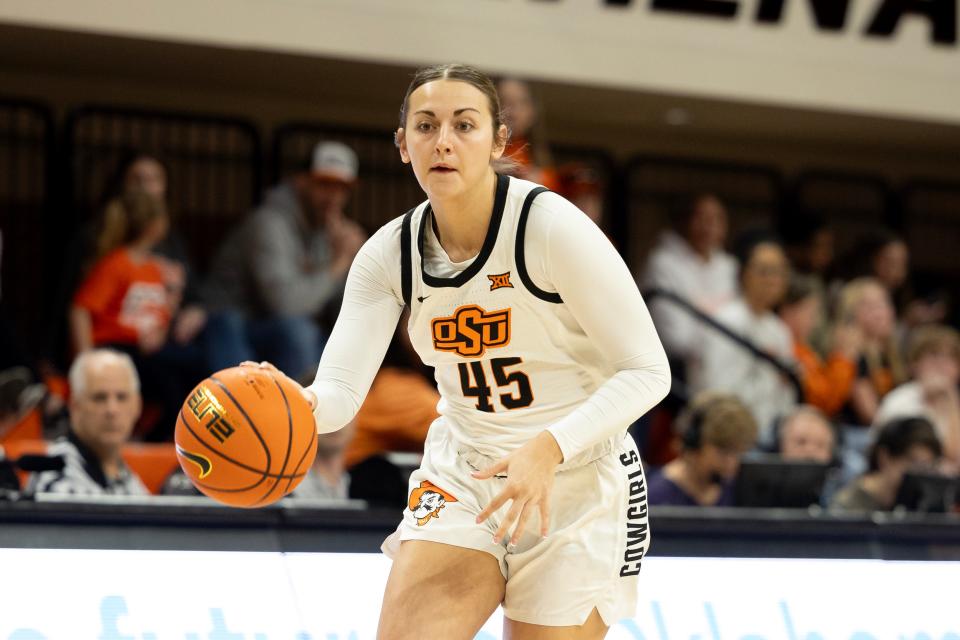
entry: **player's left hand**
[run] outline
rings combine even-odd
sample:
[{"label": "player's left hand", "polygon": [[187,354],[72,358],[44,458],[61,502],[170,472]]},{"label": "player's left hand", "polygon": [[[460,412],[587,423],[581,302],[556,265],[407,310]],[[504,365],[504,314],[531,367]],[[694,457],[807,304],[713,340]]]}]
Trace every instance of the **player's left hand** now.
[{"label": "player's left hand", "polygon": [[486,469],[475,472],[471,475],[477,479],[487,479],[505,472],[507,477],[504,489],[478,514],[477,523],[482,523],[507,502],[511,500],[511,506],[494,535],[493,542],[498,543],[506,537],[509,531],[513,530],[510,544],[517,544],[532,512],[538,509],[540,517],[540,536],[547,536],[549,521],[549,502],[554,481],[556,468],[562,460],[562,451],[551,433],[545,430],[518,449]]}]

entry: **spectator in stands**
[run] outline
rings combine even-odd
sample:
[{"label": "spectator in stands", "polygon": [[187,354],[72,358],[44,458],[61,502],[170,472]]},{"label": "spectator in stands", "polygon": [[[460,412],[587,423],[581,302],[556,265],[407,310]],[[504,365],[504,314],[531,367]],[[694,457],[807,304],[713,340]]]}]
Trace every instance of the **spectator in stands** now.
[{"label": "spectator in stands", "polygon": [[198,376],[188,361],[184,367],[178,353],[167,350],[171,318],[175,315],[184,284],[182,269],[153,253],[153,249],[165,237],[168,226],[168,215],[163,202],[143,192],[133,191],[110,205],[124,209],[119,215],[126,219],[124,243],[96,262],[75,294],[69,320],[75,350],[78,354],[97,346],[107,346],[125,352],[132,357],[144,382],[146,399],[155,404],[160,413],[148,438],[163,441],[172,434],[177,414],[184,398]]},{"label": "spectator in stands", "polygon": [[211,368],[217,370],[247,360],[269,360],[291,377],[297,378],[316,367],[323,344],[321,331],[315,319],[327,304],[339,296],[353,258],[365,240],[365,232],[345,216],[344,209],[357,178],[357,156],[349,147],[337,142],[321,142],[314,147],[309,166],[267,193],[264,203],[227,237],[213,262],[204,297],[214,312],[209,321],[207,347]]},{"label": "spectator in stands", "polygon": [[63,470],[42,472],[31,477],[30,486],[33,491],[95,496],[112,494],[133,495],[147,495],[148,491],[134,473],[127,467],[121,456],[122,447],[129,439],[141,409],[139,379],[133,361],[125,354],[107,349],[87,350],[75,359],[69,373],[71,390],[70,409],[70,430],[67,436],[50,444],[47,453],[52,456],[63,456],[65,464]]},{"label": "spectator in stands", "polygon": [[872,425],[881,400],[903,377],[901,360],[894,334],[895,316],[889,294],[879,281],[871,278],[858,278],[845,285],[841,292],[836,319],[837,330],[843,331],[848,327],[857,329],[863,338],[856,376],[848,403],[841,413],[841,420],[849,425]]},{"label": "spectator in stands", "polygon": [[293,495],[297,498],[337,500],[345,500],[349,497],[350,477],[346,471],[345,460],[345,453],[347,445],[353,436],[355,428],[355,420],[337,431],[318,435],[318,443],[316,457],[307,475],[295,490]]},{"label": "spectator in stands", "polygon": [[688,409],[678,420],[681,430],[682,447],[680,455],[650,478],[648,484],[648,501],[653,505],[702,506],[729,506],[733,504],[733,482],[739,470],[741,456],[757,444],[757,422],[747,407],[735,396],[723,393],[705,392],[697,395],[692,401]]},{"label": "spectator in stands", "polygon": [[838,325],[834,330],[833,347],[825,363],[809,343],[809,337],[816,327],[822,312],[822,299],[817,282],[810,276],[794,274],[779,310],[780,317],[789,329],[793,340],[793,354],[797,361],[804,394],[804,401],[818,408],[829,416],[836,415],[849,399],[856,376],[856,364],[859,358],[862,339],[860,331],[855,325],[845,324]]},{"label": "spectator in stands", "polygon": [[898,235],[886,229],[878,228],[862,236],[856,244],[851,254],[852,270],[852,277],[874,277],[888,292],[896,310],[898,317],[906,329],[919,325],[943,321],[947,313],[946,303],[941,299],[926,300],[913,298],[910,290],[909,249],[905,241]]},{"label": "spectator in stands", "polygon": [[942,446],[933,426],[927,419],[915,417],[895,420],[881,426],[869,453],[869,470],[842,489],[836,494],[830,504],[831,509],[847,511],[868,511],[889,510],[894,507],[897,495],[904,476],[908,471],[927,472],[936,471],[942,452]]},{"label": "spectator in stands", "polygon": [[[181,236],[170,223],[169,208],[168,169],[157,156],[137,150],[129,150],[122,153],[115,172],[107,182],[96,216],[81,227],[64,259],[65,268],[60,283],[61,291],[57,297],[62,301],[71,299],[79,284],[89,273],[94,264],[123,245],[128,234],[128,224],[123,199],[137,192],[148,194],[166,204],[168,213],[167,234],[152,248],[152,253],[167,259],[172,273],[176,272],[183,281],[182,302],[171,321],[169,336],[170,347],[180,347],[181,353],[175,354],[170,349],[170,356],[177,355],[184,367],[201,368],[199,348],[195,344],[206,323],[206,312],[200,304],[197,282]],[[58,308],[69,308],[69,302],[60,302]]]},{"label": "spectator in stands", "polygon": [[167,205],[167,171],[160,160],[148,154],[131,152],[123,155],[116,173],[108,188],[104,206],[96,225],[93,251],[88,258],[89,262],[85,266],[85,270],[89,269],[94,263],[125,243],[127,219],[123,208],[112,205],[125,195],[137,192],[144,193]]},{"label": "spectator in stands", "polygon": [[119,344],[138,346],[145,355],[158,351],[165,343],[172,310],[169,288],[178,292],[183,283],[179,273],[157,257],[153,250],[166,234],[169,222],[166,208],[161,200],[142,192],[132,192],[124,198],[111,202],[109,217],[125,220],[124,231],[120,244],[97,260],[75,294],[70,316],[71,334],[76,352],[81,352],[102,344]]},{"label": "spectator in stands", "polygon": [[603,187],[598,174],[585,163],[576,161],[557,166],[551,152],[544,125],[543,110],[532,86],[523,80],[509,77],[499,80],[496,84],[501,101],[503,120],[511,133],[503,156],[517,163],[512,175],[543,185],[567,198],[583,211],[599,226],[603,227]]},{"label": "spectator in stands", "polygon": [[[789,265],[780,243],[772,236],[764,232],[749,232],[737,242],[737,256],[740,262],[741,295],[718,311],[715,319],[753,345],[755,349],[788,366],[793,364],[793,345],[788,328],[773,311],[784,296],[790,275]],[[797,401],[796,390],[783,372],[761,356],[717,331],[706,329],[700,333],[703,352],[703,366],[700,378],[694,378],[694,389],[723,391],[735,394],[749,407],[757,421],[760,432],[760,442],[764,445],[771,445],[773,422],[792,409]]]},{"label": "spectator in stands", "polygon": [[782,419],[778,431],[778,453],[786,461],[808,461],[828,464],[834,462],[837,443],[835,429],[823,412],[812,405],[800,405]]},{"label": "spectator in stands", "polygon": [[515,176],[541,184],[552,190],[557,190],[560,184],[546,137],[540,106],[536,100],[531,86],[523,80],[508,77],[499,80],[496,85],[501,102],[503,120],[511,133],[503,155],[517,164]]},{"label": "spectator in stands", "polygon": [[829,292],[830,277],[834,261],[834,233],[827,220],[820,214],[813,212],[804,212],[796,215],[789,215],[781,220],[780,231],[786,253],[794,272],[807,277],[813,283],[822,302],[820,313],[812,330],[808,336],[808,342],[816,351],[826,354],[834,348],[829,312],[831,298]]},{"label": "spectator in stands", "polygon": [[[641,285],[644,290],[659,289],[678,295],[701,311],[713,316],[722,306],[735,299],[737,288],[736,278],[737,268],[735,259],[723,249],[727,233],[727,213],[721,201],[713,194],[699,194],[672,215],[672,228],[663,233],[651,254],[641,279]],[[702,337],[707,329],[691,315],[671,301],[653,299],[650,304],[650,311],[675,373],[680,374],[686,364],[688,378],[693,378],[701,365]]]},{"label": "spectator in stands", "polygon": [[932,423],[943,446],[944,458],[960,469],[960,394],[957,387],[960,382],[960,334],[955,329],[942,325],[929,325],[915,329],[910,337],[907,357],[912,380],[894,389],[884,397],[874,418],[874,429],[894,419],[922,416]]},{"label": "spectator in stands", "polygon": [[[169,338],[173,345],[190,346],[200,335],[206,324],[207,314],[200,300],[200,294],[195,271],[188,256],[184,240],[175,225],[171,224],[167,234],[154,250],[157,254],[166,258],[174,270],[182,271],[182,299],[172,320]],[[141,152],[128,152],[121,162],[113,192],[115,197],[137,191],[142,191],[164,201],[169,206],[168,171],[160,159],[153,155]],[[124,220],[104,220],[98,239],[98,253],[101,257],[118,245],[118,232],[123,230]],[[196,368],[199,352],[191,350],[180,357],[182,361],[193,360],[190,364]],[[105,217],[110,208],[106,207]]]},{"label": "spectator in stands", "polygon": [[826,276],[833,262],[834,256],[834,233],[826,219],[820,214],[813,212],[802,212],[798,214],[786,216],[781,222],[779,227],[787,255],[794,270],[802,274],[812,276],[820,287],[826,286]]},{"label": "spectator in stands", "polygon": [[901,237],[885,229],[878,228],[863,235],[859,238],[853,250],[854,271],[852,275],[856,277],[873,277],[892,295],[906,283],[909,273],[909,249]]}]

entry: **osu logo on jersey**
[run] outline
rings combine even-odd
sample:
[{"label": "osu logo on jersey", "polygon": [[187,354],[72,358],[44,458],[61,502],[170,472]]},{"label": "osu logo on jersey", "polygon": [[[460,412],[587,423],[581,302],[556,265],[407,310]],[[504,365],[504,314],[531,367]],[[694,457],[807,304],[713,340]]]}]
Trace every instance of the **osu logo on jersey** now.
[{"label": "osu logo on jersey", "polygon": [[510,278],[511,273],[509,271],[502,274],[488,274],[487,277],[491,282],[490,291],[493,291],[497,289],[506,287],[513,288]]},{"label": "osu logo on jersey", "polygon": [[408,506],[419,526],[425,525],[432,518],[439,518],[439,510],[445,507],[446,502],[457,502],[457,499],[450,494],[440,489],[428,481],[422,481],[419,486],[412,491],[409,497]]},{"label": "osu logo on jersey", "polygon": [[477,305],[467,305],[457,309],[452,316],[436,318],[432,321],[434,348],[439,351],[451,351],[466,357],[481,357],[487,348],[503,347],[510,342],[510,308],[491,312],[487,312]]}]

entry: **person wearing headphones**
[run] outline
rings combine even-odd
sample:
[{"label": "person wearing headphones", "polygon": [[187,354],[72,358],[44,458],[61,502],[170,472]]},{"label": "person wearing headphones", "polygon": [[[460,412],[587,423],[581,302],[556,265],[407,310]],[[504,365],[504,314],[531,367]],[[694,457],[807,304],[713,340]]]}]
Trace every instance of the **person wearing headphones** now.
[{"label": "person wearing headphones", "polygon": [[698,506],[733,506],[733,482],[739,470],[741,456],[756,445],[758,434],[758,425],[752,413],[736,395],[706,391],[696,395],[678,421],[681,428],[681,454],[648,481],[648,499],[651,505]]},{"label": "person wearing headphones", "polygon": [[916,416],[891,420],[880,427],[870,450],[868,471],[848,484],[835,495],[829,505],[831,510],[859,512],[885,511],[893,509],[904,477],[908,472],[930,473],[938,470],[943,454],[942,444],[932,423],[926,417]]}]

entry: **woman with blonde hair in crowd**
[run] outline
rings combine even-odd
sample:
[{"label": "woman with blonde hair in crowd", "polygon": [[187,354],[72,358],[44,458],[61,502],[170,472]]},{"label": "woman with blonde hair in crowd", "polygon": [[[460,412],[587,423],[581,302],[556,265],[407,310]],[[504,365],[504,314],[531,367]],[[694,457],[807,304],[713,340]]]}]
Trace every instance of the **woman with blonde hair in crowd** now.
[{"label": "woman with blonde hair in crowd", "polygon": [[841,416],[842,421],[857,425],[869,425],[873,423],[881,399],[904,378],[902,361],[895,338],[895,311],[887,289],[877,279],[864,277],[856,279],[846,284],[841,291],[837,310],[835,331],[850,328],[859,329],[863,339],[856,375],[849,401]]}]

